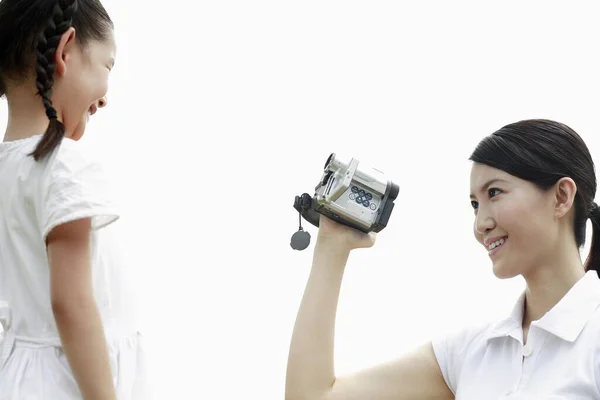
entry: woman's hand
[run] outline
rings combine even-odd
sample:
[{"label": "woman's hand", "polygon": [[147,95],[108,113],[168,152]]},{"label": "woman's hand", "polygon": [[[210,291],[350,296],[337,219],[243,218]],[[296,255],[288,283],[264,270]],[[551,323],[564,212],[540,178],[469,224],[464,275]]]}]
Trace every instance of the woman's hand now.
[{"label": "woman's hand", "polygon": [[369,248],[373,246],[376,240],[376,232],[371,232],[367,234],[355,229],[339,223],[323,215],[320,215],[319,228],[317,240],[320,243],[334,243],[344,249],[349,251],[354,249],[363,248]]}]

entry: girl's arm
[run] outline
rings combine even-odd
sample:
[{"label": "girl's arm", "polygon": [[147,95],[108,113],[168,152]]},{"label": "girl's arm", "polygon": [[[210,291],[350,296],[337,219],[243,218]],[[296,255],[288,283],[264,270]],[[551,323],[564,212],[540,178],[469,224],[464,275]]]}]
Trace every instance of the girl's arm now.
[{"label": "girl's arm", "polygon": [[50,268],[51,299],[53,311],[64,351],[84,400],[116,400],[116,395],[111,372],[105,335],[99,313],[94,299],[90,260],[90,218],[65,223],[54,228],[47,237],[47,250]]}]

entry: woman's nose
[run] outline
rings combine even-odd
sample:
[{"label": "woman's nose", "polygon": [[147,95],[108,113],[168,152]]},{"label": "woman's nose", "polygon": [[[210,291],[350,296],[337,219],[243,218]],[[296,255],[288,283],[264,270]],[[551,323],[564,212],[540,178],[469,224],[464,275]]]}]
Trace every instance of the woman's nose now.
[{"label": "woman's nose", "polygon": [[493,220],[489,215],[485,215],[481,213],[478,213],[475,223],[475,229],[478,234],[484,234],[489,231],[493,229],[495,226],[495,224]]}]

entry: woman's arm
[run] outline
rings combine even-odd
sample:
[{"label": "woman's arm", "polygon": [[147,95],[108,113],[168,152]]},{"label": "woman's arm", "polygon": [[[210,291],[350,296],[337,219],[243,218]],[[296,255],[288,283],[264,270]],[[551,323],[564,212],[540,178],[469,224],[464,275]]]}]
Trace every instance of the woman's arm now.
[{"label": "woman's arm", "polygon": [[93,294],[90,259],[90,218],[66,223],[53,229],[47,237],[47,251],[49,260],[52,308],[64,351],[84,399],[89,400],[116,400],[116,395],[110,367],[105,335]]},{"label": "woman's arm", "polygon": [[393,362],[387,363],[344,377],[336,377],[334,373],[334,327],[339,294],[345,266],[351,249],[372,246],[375,238],[374,234],[365,235],[336,223],[321,216],[319,232],[314,252],[312,268],[296,320],[290,348],[286,381],[286,400],[361,400],[408,399],[413,400],[424,399],[453,399],[454,397],[445,382],[430,343],[424,345],[412,353]]}]

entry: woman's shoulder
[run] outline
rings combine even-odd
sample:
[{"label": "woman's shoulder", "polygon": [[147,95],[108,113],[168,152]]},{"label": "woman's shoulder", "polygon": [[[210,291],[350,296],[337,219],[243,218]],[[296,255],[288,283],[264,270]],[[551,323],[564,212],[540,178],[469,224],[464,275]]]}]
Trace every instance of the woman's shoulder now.
[{"label": "woman's shoulder", "polygon": [[440,345],[441,344],[449,345],[462,351],[476,344],[486,342],[493,334],[498,324],[497,321],[489,320],[484,320],[465,324],[438,334],[433,340],[434,344]]},{"label": "woman's shoulder", "polygon": [[598,350],[600,356],[600,340],[596,340],[600,335],[600,304],[596,304],[595,308],[590,314],[581,331],[580,335],[584,338],[588,338],[592,339],[589,344],[595,346]]}]

